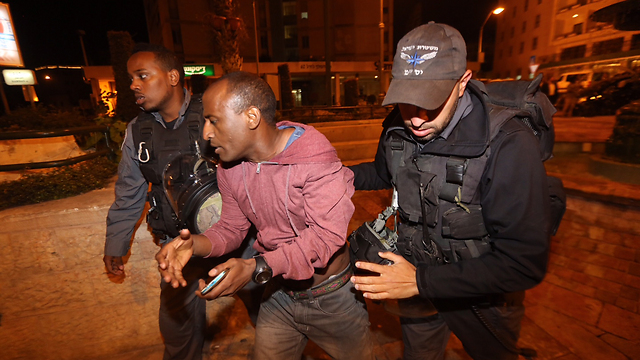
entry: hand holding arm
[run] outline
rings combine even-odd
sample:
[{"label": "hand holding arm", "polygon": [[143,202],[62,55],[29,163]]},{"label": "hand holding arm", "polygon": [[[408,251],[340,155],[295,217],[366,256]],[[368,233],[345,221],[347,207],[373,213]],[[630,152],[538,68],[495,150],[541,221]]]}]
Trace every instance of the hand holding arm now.
[{"label": "hand holding arm", "polygon": [[393,265],[382,265],[359,261],[355,264],[357,268],[367,270],[380,275],[378,276],[374,275],[368,276],[353,276],[351,280],[355,285],[356,289],[362,291],[365,297],[371,299],[400,299],[409,298],[419,294],[416,279],[416,267],[401,256],[388,252],[380,252],[378,256],[393,261]]}]

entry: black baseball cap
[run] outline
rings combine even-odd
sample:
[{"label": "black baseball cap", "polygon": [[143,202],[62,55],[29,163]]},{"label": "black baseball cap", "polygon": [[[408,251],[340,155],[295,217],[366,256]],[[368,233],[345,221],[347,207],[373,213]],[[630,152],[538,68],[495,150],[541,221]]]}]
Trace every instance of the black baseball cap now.
[{"label": "black baseball cap", "polygon": [[392,74],[393,78],[382,106],[400,103],[411,104],[429,110],[438,108],[447,100],[456,82],[460,79],[467,69],[466,52],[466,44],[459,31],[449,25],[430,22],[410,31],[398,43],[393,63]]}]

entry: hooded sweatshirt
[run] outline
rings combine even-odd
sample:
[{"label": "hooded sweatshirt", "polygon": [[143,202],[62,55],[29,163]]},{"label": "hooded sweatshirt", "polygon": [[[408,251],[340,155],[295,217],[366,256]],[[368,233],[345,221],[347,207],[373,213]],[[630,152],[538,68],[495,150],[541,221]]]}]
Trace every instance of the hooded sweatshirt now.
[{"label": "hooded sweatshirt", "polygon": [[278,127],[302,127],[305,131],[301,136],[268,162],[256,163],[244,161],[220,166],[217,173],[218,184],[223,204],[220,220],[203,234],[211,241],[212,249],[208,257],[219,257],[239,247],[252,223],[256,226],[258,233],[254,248],[261,253],[267,263],[272,269],[274,276],[281,275],[286,279],[303,280],[311,278],[315,270],[326,267],[333,254],[345,245],[348,225],[355,208],[351,200],[354,193],[353,172],[342,165],[336,151],[325,136],[310,126],[285,121],[277,124]]}]

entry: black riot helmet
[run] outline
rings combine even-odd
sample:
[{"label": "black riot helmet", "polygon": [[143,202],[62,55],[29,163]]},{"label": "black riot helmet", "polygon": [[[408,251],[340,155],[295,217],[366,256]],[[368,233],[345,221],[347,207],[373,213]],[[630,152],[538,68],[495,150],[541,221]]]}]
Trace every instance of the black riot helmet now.
[{"label": "black riot helmet", "polygon": [[172,159],[166,166],[163,173],[163,187],[170,204],[178,218],[180,229],[189,229],[192,234],[201,234],[220,219],[222,205],[222,201],[217,184],[216,171],[217,165],[215,161],[195,154],[180,154]]}]

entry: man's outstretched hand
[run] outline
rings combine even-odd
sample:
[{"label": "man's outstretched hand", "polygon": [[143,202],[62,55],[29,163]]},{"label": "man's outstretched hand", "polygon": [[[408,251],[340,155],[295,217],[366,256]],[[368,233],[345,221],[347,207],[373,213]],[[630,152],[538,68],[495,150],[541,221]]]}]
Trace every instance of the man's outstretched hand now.
[{"label": "man's outstretched hand", "polygon": [[378,255],[383,258],[393,261],[393,265],[382,265],[360,261],[356,262],[356,268],[367,270],[380,275],[378,276],[352,276],[351,280],[355,285],[356,289],[363,292],[364,297],[371,299],[400,299],[409,298],[419,294],[416,279],[416,270],[415,266],[399,255],[389,252],[379,252]]},{"label": "man's outstretched hand", "polygon": [[186,286],[187,283],[182,274],[182,270],[193,254],[193,248],[194,242],[189,230],[185,229],[180,231],[180,235],[163,247],[156,255],[156,259],[158,263],[160,273],[165,281],[175,288],[179,286]]}]

